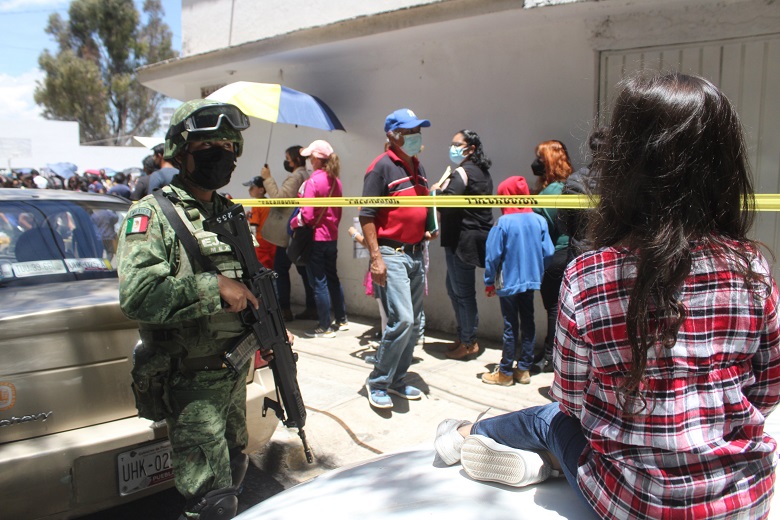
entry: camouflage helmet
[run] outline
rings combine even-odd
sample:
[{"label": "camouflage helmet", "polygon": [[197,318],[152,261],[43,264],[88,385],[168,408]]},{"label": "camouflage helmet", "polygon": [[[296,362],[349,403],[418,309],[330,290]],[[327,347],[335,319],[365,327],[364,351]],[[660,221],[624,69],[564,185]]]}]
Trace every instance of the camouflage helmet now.
[{"label": "camouflage helmet", "polygon": [[243,145],[243,139],[241,131],[249,127],[249,121],[246,115],[235,105],[208,99],[198,99],[185,102],[175,111],[172,117],[170,126],[166,134],[164,154],[165,159],[172,160],[183,150],[187,142],[224,140],[234,142],[237,156],[241,156]]}]

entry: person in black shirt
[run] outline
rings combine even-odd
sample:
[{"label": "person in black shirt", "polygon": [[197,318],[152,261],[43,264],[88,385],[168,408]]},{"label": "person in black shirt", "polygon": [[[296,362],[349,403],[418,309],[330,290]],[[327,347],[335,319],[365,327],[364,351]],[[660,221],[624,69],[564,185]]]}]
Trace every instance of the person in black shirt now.
[{"label": "person in black shirt", "polygon": [[[479,349],[476,337],[479,318],[476,300],[475,277],[477,267],[485,267],[485,244],[493,223],[492,210],[488,208],[441,208],[441,244],[445,249],[447,267],[446,286],[456,317],[458,338],[448,349],[447,358],[462,359],[478,353]],[[441,184],[433,186],[434,195],[489,195],[493,193],[493,182],[489,170],[492,163],[485,155],[481,140],[476,132],[464,129],[454,135],[449,152],[450,158],[457,166]]]}]

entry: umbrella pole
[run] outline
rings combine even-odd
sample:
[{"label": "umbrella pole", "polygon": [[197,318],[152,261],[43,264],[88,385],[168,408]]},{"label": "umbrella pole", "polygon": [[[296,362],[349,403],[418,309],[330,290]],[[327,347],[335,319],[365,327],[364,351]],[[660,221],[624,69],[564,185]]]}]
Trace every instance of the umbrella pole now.
[{"label": "umbrella pole", "polygon": [[270,148],[274,125],[272,124],[271,123],[267,148],[266,155],[264,163],[267,168],[268,162],[268,158],[270,150]]}]

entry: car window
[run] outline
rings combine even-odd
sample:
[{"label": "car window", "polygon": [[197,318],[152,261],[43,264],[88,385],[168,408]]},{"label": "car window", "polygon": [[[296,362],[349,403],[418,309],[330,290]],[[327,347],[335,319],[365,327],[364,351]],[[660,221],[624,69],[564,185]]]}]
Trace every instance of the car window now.
[{"label": "car window", "polygon": [[128,209],[128,205],[102,201],[34,200],[0,201],[0,285],[47,283],[109,277],[116,277],[115,260],[119,228]]}]

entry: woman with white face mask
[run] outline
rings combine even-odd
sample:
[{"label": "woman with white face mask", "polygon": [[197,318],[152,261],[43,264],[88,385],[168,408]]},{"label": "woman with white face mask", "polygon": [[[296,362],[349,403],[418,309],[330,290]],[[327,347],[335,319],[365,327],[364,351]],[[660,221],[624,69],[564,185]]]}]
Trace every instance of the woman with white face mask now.
[{"label": "woman with white face mask", "polygon": [[[452,359],[463,359],[478,353],[477,333],[478,321],[475,281],[477,267],[484,268],[486,240],[493,223],[491,208],[441,208],[441,244],[445,249],[447,265],[446,287],[455,312],[458,336],[453,344],[449,346],[447,356]],[[493,193],[493,183],[489,170],[491,162],[485,155],[480,138],[476,132],[464,129],[455,134],[448,152],[454,168],[451,174],[440,185],[436,184],[431,188],[435,195],[489,195]]]}]

